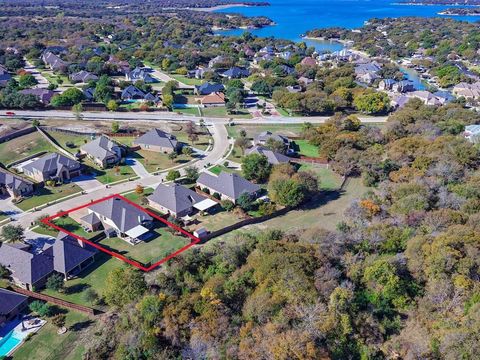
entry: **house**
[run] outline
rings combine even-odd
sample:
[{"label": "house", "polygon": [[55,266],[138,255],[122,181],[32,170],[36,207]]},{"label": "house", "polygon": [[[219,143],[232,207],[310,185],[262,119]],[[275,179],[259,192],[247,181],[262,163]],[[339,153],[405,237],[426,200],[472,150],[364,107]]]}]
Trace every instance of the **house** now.
[{"label": "house", "polygon": [[152,195],[148,197],[149,204],[152,208],[179,218],[191,215],[195,209],[201,210],[205,210],[210,207],[216,205],[217,203],[196,193],[190,189],[178,184],[167,185],[165,184],[159,184]]},{"label": "house", "polygon": [[464,82],[457,84],[452,90],[452,94],[458,97],[463,97],[467,99],[471,99],[476,100],[480,99],[480,82],[477,82],[470,84]]},{"label": "house", "polygon": [[303,76],[298,79],[299,84],[303,86],[303,87],[307,87],[309,84],[313,83],[314,80]]},{"label": "house", "polygon": [[98,76],[87,71],[83,70],[80,71],[75,73],[74,73],[69,76],[70,80],[75,83],[86,83],[90,81],[94,81],[98,80]]},{"label": "house", "polygon": [[302,59],[301,64],[303,66],[305,66],[312,67],[317,65],[317,61],[313,58],[311,57],[306,57]]},{"label": "house", "polygon": [[176,140],[176,137],[160,129],[153,129],[136,139],[133,143],[134,146],[140,146],[142,150],[157,152],[170,153],[178,150],[181,144]]},{"label": "house", "polygon": [[9,73],[5,73],[1,74],[0,72],[0,86],[6,86],[8,83],[12,78],[12,77]]},{"label": "house", "polygon": [[261,189],[258,185],[250,182],[237,174],[222,172],[217,176],[206,172],[202,173],[197,181],[197,186],[203,189],[208,189],[210,194],[219,193],[222,200],[230,200],[235,204],[242,194],[246,193],[256,197]]},{"label": "house", "polygon": [[21,312],[27,308],[28,304],[28,297],[12,291],[0,287],[0,328],[13,319],[18,316]]},{"label": "house", "polygon": [[436,106],[440,106],[445,104],[446,100],[446,99],[442,97],[438,97],[431,93],[427,91],[415,91],[407,93],[409,94],[406,95],[411,98],[415,98],[419,99],[423,101],[425,105]]},{"label": "house", "polygon": [[368,72],[358,77],[359,80],[364,83],[369,85],[373,83],[376,80],[380,78],[377,74],[372,72]]},{"label": "house", "polygon": [[144,99],[146,94],[144,92],[133,85],[129,85],[122,91],[121,95],[121,99],[124,100],[142,100]]},{"label": "house", "polygon": [[412,81],[406,80],[402,80],[392,85],[392,90],[399,93],[403,93],[415,91],[415,87]]},{"label": "house", "polygon": [[51,90],[40,88],[35,88],[31,89],[24,89],[19,92],[25,95],[32,95],[36,97],[37,97],[38,101],[45,105],[48,105],[55,94],[55,92]]},{"label": "house", "polygon": [[203,79],[205,75],[209,70],[204,68],[199,68],[197,69],[196,69],[188,71],[187,76],[188,78]]},{"label": "house", "polygon": [[224,85],[217,83],[208,83],[208,82],[203,84],[195,86],[195,93],[198,95],[208,95],[217,92],[223,92],[225,89]]},{"label": "house", "polygon": [[66,72],[66,71],[68,67],[68,63],[64,61],[58,56],[56,55],[52,52],[47,50],[42,55],[42,60],[46,66],[49,66],[53,71]]},{"label": "house", "polygon": [[208,95],[207,95],[200,100],[202,105],[205,107],[218,107],[225,106],[225,96],[223,93],[219,92],[215,92]]},{"label": "house", "polygon": [[56,272],[62,274],[66,280],[74,276],[94,262],[94,257],[96,253],[95,249],[60,231],[53,244],[49,244],[39,251],[35,251],[27,244],[9,244],[3,243],[0,247],[0,264],[10,271],[13,282],[18,286],[25,289],[30,290],[44,286],[49,276]]},{"label": "house", "polygon": [[102,135],[94,140],[80,147],[80,152],[87,155],[91,159],[99,166],[103,168],[113,165],[118,164],[121,160],[125,152],[123,147],[106,136]]},{"label": "house", "polygon": [[133,70],[129,72],[126,72],[125,76],[126,80],[131,82],[142,81],[147,84],[156,82],[156,79],[152,77],[147,69],[143,68],[138,68],[138,67]]},{"label": "house", "polygon": [[283,143],[287,151],[292,151],[291,142],[289,138],[282,135],[274,134],[269,131],[265,131],[261,133],[254,139],[254,145],[259,145],[263,146],[267,145],[268,141],[271,139],[274,141]]},{"label": "house", "polygon": [[88,213],[94,213],[101,221],[104,229],[108,231],[110,228],[120,238],[133,245],[137,244],[148,236],[150,232],[149,228],[152,224],[153,218],[144,211],[130,203],[118,197],[113,197],[88,207]]},{"label": "house", "polygon": [[98,231],[102,229],[103,227],[102,223],[98,216],[94,213],[92,212],[87,214],[79,219],[81,224],[82,224],[84,229],[89,232],[94,231]]},{"label": "house", "polygon": [[230,79],[238,79],[246,77],[248,77],[250,74],[249,70],[244,68],[236,67],[232,67],[223,73],[222,76],[227,78]]},{"label": "house", "polygon": [[355,73],[357,78],[359,78],[364,75],[368,73],[377,73],[381,68],[381,67],[378,63],[374,62],[370,62],[368,63],[362,63],[355,66]]},{"label": "house", "polygon": [[282,75],[291,75],[295,73],[295,69],[293,67],[283,64],[276,67],[275,70],[276,73]]},{"label": "house", "polygon": [[287,86],[286,88],[288,92],[293,93],[299,93],[303,91],[303,88],[299,85],[294,85],[292,86]]},{"label": "house", "polygon": [[83,89],[83,93],[87,101],[92,101],[94,100],[95,88],[89,87],[91,88],[87,88]]},{"label": "house", "polygon": [[379,90],[386,91],[388,91],[392,90],[394,84],[395,86],[396,82],[396,81],[392,79],[384,79],[380,81],[378,86]]},{"label": "house", "polygon": [[155,104],[156,105],[160,103],[161,101],[159,97],[154,95],[151,93],[147,93],[144,97],[144,101]]},{"label": "house", "polygon": [[273,165],[290,162],[291,159],[287,156],[285,155],[260,146],[256,146],[246,151],[248,155],[253,154],[258,154],[267,157],[269,163]]},{"label": "house", "polygon": [[54,180],[63,182],[71,179],[81,174],[81,164],[78,162],[63,155],[56,153],[49,153],[23,166],[24,174],[39,182],[50,180]]},{"label": "house", "polygon": [[9,172],[0,168],[0,195],[7,195],[14,199],[31,195],[34,189],[33,187],[33,183]]},{"label": "house", "polygon": [[467,140],[473,143],[477,143],[480,138],[480,125],[469,125],[465,127],[464,136]]},{"label": "house", "polygon": [[217,66],[215,65],[220,65],[226,62],[228,60],[223,56],[217,56],[209,61],[208,66],[209,68],[213,68]]}]

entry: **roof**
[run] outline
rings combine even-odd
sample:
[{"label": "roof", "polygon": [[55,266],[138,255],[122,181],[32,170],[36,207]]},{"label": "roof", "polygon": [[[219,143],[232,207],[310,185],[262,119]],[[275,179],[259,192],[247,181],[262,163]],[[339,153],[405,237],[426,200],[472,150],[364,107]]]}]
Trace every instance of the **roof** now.
[{"label": "roof", "polygon": [[201,85],[197,85],[195,86],[197,91],[199,95],[207,95],[216,92],[221,92],[225,89],[224,85],[216,83],[208,83],[208,82]]},{"label": "roof", "polygon": [[70,75],[70,79],[73,81],[83,82],[87,82],[91,80],[97,80],[98,78],[99,77],[87,71],[83,70],[79,71]]},{"label": "roof", "polygon": [[200,176],[197,182],[198,184],[203,185],[219,193],[234,199],[238,199],[242,193],[252,193],[256,192],[260,190],[260,186],[252,183],[240,176],[232,173],[222,172],[217,176],[209,173],[204,172]]},{"label": "roof", "polygon": [[277,141],[278,141],[282,142],[287,145],[291,142],[290,141],[287,137],[281,135],[275,134],[269,131],[265,131],[261,133],[255,138],[255,143],[265,143],[271,138]]},{"label": "roof", "polygon": [[14,310],[28,299],[27,297],[18,293],[1,288],[0,289],[0,315],[7,315]]},{"label": "roof", "polygon": [[4,186],[12,190],[17,190],[23,188],[23,187],[33,185],[33,183],[9,172],[0,168],[0,186]]},{"label": "roof", "polygon": [[87,215],[83,216],[80,220],[90,225],[95,225],[101,223],[100,219],[98,217],[95,213],[88,213]]},{"label": "roof", "polygon": [[223,73],[223,77],[224,76],[231,78],[238,78],[245,77],[249,76],[250,73],[249,73],[248,69],[241,68],[237,67],[232,67]]},{"label": "roof", "polygon": [[155,128],[149,131],[135,140],[133,144],[142,144],[154,146],[158,146],[166,148],[170,148],[173,150],[177,148],[178,142],[174,136],[160,129]]},{"label": "roof", "polygon": [[198,209],[200,211],[204,211],[208,209],[217,205],[218,203],[212,199],[206,198],[206,199],[199,202],[194,205],[194,208]]},{"label": "roof", "polygon": [[142,97],[142,99],[145,95],[145,93],[143,91],[132,85],[129,85],[122,91],[121,96],[122,99],[127,99],[137,97]]},{"label": "roof", "polygon": [[141,80],[147,83],[155,82],[155,80],[149,73],[146,69],[138,68],[136,68],[129,73],[128,72],[128,77],[132,80]]},{"label": "roof", "polygon": [[18,248],[5,243],[0,245],[0,264],[4,266],[11,271],[13,276],[21,282],[29,284],[34,284],[49,274],[53,271],[53,264],[52,257],[42,253],[35,255],[23,249]]},{"label": "roof", "polygon": [[49,103],[52,98],[55,94],[55,92],[51,90],[39,88],[35,88],[31,89],[25,89],[20,91],[20,93],[27,95],[32,95],[36,96],[39,100],[40,101],[45,104]]},{"label": "roof", "polygon": [[149,196],[149,200],[175,213],[180,213],[185,210],[189,209],[194,205],[204,200],[204,197],[189,189],[181,185],[177,184],[168,185],[164,184],[159,184],[151,196]]},{"label": "roof", "polygon": [[137,225],[137,226],[127,231],[126,230],[126,235],[127,235],[132,238],[137,238],[149,232],[149,229],[146,228],[141,225]]},{"label": "roof", "polygon": [[248,151],[248,154],[257,154],[262,155],[267,157],[269,163],[274,165],[282,163],[288,163],[291,159],[285,155],[260,146],[256,146],[254,147]]},{"label": "roof", "polygon": [[225,102],[225,96],[224,94],[219,92],[215,92],[208,95],[207,95],[201,99],[201,103],[204,104],[224,104]]},{"label": "roof", "polygon": [[92,247],[87,248],[81,247],[76,239],[63,232],[60,231],[53,245],[44,252],[47,254],[53,255],[53,263],[55,271],[66,274],[81,264],[95,255],[95,252]]},{"label": "roof", "polygon": [[71,171],[78,169],[81,167],[80,163],[63,155],[56,153],[49,153],[30,163],[26,164],[23,168],[24,170],[31,171],[37,170],[43,173],[56,173],[57,176],[62,170],[67,169]]},{"label": "roof", "polygon": [[107,137],[103,135],[94,140],[82,146],[81,150],[98,159],[103,160],[111,156],[117,156],[117,151],[116,153],[115,148],[120,148],[120,146]]},{"label": "roof", "polygon": [[123,233],[125,233],[146,221],[153,221],[152,217],[142,210],[122,199],[117,197],[113,197],[93,205],[88,209],[112,221],[116,228]]}]

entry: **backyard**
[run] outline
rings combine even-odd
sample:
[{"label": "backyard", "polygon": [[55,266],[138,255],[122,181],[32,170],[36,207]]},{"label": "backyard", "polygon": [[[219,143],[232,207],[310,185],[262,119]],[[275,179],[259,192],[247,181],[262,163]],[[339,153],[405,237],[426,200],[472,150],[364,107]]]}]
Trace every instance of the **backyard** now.
[{"label": "backyard", "polygon": [[94,323],[86,315],[73,311],[69,311],[65,313],[66,317],[66,326],[68,329],[67,333],[60,335],[57,334],[58,329],[49,321],[35,334],[16,350],[13,357],[16,360],[29,360],[33,359],[38,360],[56,359],[75,360],[81,360],[85,349],[85,339],[82,339],[82,331]]},{"label": "backyard", "polygon": [[6,142],[0,144],[0,163],[6,165],[13,162],[34,154],[41,152],[54,152],[55,148],[38,132],[34,132],[29,134],[21,136]]},{"label": "backyard", "polygon": [[302,156],[314,158],[319,157],[318,150],[319,150],[317,146],[310,144],[308,140],[296,140],[294,141],[298,148],[298,154],[302,155]]},{"label": "backyard", "polygon": [[[79,150],[81,146],[88,142],[92,140],[90,136],[86,135],[75,135],[57,131],[51,131],[47,133],[63,148],[73,154],[76,154]],[[66,146],[68,142],[70,146]]]},{"label": "backyard", "polygon": [[174,167],[178,165],[186,163],[195,159],[191,156],[180,154],[173,160],[168,159],[168,154],[144,150],[140,150],[131,154],[130,156],[140,161],[147,171],[151,173],[156,171],[163,170]]},{"label": "backyard", "polygon": [[69,184],[64,184],[53,187],[43,187],[36,190],[33,196],[25,198],[20,202],[15,205],[25,211],[53,201],[57,200],[61,198],[81,192],[82,190],[80,187],[73,183],[67,183]]}]

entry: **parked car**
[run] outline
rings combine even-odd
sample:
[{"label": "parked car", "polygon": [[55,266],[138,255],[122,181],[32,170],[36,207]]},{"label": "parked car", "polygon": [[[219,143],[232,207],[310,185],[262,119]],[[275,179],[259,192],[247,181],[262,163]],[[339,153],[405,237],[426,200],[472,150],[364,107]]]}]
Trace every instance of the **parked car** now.
[{"label": "parked car", "polygon": [[13,116],[16,114],[14,112],[8,111],[6,113],[7,116]]}]

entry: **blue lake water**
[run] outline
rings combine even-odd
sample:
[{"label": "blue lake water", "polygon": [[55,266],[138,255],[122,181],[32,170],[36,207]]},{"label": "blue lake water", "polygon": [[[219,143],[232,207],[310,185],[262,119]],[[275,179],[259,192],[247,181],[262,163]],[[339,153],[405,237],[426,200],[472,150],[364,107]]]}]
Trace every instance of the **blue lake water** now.
[{"label": "blue lake water", "polygon": [[[366,20],[373,18],[381,18],[407,16],[432,17],[441,16],[437,13],[453,6],[435,6],[401,5],[392,0],[299,0],[295,1],[289,0],[268,0],[272,6],[264,7],[235,7],[221,10],[217,12],[234,13],[240,13],[247,16],[266,16],[273,20],[277,25],[250,31],[254,34],[263,37],[268,37],[272,36],[301,42],[301,35],[314,28],[336,27],[357,28],[362,26]],[[319,50],[330,50],[334,51],[342,48],[341,44],[308,41],[309,45],[315,46]],[[239,35],[245,31],[241,30],[222,31],[217,33],[228,35]],[[455,17],[454,18],[459,20],[474,21],[480,20],[480,17]]]}]

